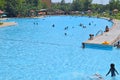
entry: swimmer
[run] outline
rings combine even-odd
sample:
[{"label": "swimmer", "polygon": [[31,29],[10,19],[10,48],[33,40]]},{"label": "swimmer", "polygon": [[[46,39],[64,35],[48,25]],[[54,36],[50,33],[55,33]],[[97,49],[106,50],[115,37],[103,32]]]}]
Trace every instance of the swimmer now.
[{"label": "swimmer", "polygon": [[54,23],[52,26],[53,27],[55,27]]},{"label": "swimmer", "polygon": [[80,23],[80,26],[82,26],[84,25]]},{"label": "swimmer", "polygon": [[91,23],[88,24],[91,25]]},{"label": "swimmer", "polygon": [[83,28],[86,28],[86,26],[83,26]]},{"label": "swimmer", "polygon": [[109,73],[111,73],[111,77],[115,77],[116,76],[115,72],[116,73],[119,75],[119,74],[115,68],[115,64],[111,63],[113,64],[110,64],[110,68],[107,74],[106,73],[106,77]]},{"label": "swimmer", "polygon": [[67,34],[68,33],[64,33],[65,37]]},{"label": "swimmer", "polygon": [[63,29],[65,30],[69,29],[68,28],[68,26]]}]

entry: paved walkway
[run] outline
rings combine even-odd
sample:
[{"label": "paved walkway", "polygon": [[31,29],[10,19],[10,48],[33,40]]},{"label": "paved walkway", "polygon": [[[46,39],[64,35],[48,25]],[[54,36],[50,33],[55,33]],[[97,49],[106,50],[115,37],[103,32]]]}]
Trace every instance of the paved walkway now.
[{"label": "paved walkway", "polygon": [[93,38],[93,40],[88,40],[82,43],[89,44],[104,44],[102,43],[106,41],[110,43],[107,45],[113,45],[116,41],[120,40],[120,21],[118,20],[113,20],[114,24],[112,28],[111,27],[109,32],[104,32],[104,33]]}]

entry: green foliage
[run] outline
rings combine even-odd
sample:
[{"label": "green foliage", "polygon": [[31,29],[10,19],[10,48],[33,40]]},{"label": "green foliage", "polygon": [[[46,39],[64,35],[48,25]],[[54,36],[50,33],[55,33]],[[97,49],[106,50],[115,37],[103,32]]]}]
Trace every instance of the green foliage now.
[{"label": "green foliage", "polygon": [[[38,10],[39,8],[39,10],[45,5],[42,4],[41,0],[4,0],[5,2],[4,7],[6,11],[6,12],[10,12],[8,14],[8,16],[18,16],[18,15],[23,16],[27,16],[30,14],[28,14],[30,10],[35,9],[33,10]],[[0,3],[2,4],[1,1]]]},{"label": "green foliage", "polygon": [[4,23],[0,22],[0,26],[1,25]]},{"label": "green foliage", "polygon": [[0,9],[5,9],[5,4],[6,4],[5,0],[0,0]]},{"label": "green foliage", "polygon": [[71,9],[71,3],[66,3],[64,2],[66,1],[62,0],[61,3],[56,3],[52,4],[51,8],[54,10],[58,10],[56,9],[62,10],[66,12],[69,12]]},{"label": "green foliage", "polygon": [[13,17],[13,16],[15,17],[19,15],[23,17],[29,16],[30,9],[31,10],[39,10],[43,8],[47,9],[51,9],[49,10],[54,11],[58,9],[65,11],[67,13],[69,13],[71,11],[85,11],[89,10],[89,9],[93,11],[93,15],[96,16],[96,15],[98,16],[102,16],[115,18],[120,19],[120,16],[119,11],[117,14],[113,14],[113,10],[116,9],[118,9],[120,12],[120,0],[109,0],[109,4],[105,5],[99,4],[92,4],[92,0],[73,0],[73,2],[71,3],[66,3],[65,0],[61,0],[61,2],[59,3],[52,3],[51,7],[48,7],[44,2],[43,4],[41,0],[0,0],[0,9],[8,13],[7,14],[7,15]]},{"label": "green foliage", "polygon": [[90,9],[92,1],[93,0],[73,0],[72,6],[72,10],[79,11],[85,11],[89,9]]},{"label": "green foliage", "polygon": [[109,3],[109,7],[111,11],[115,9],[119,9],[120,11],[120,0],[110,0]]},{"label": "green foliage", "polygon": [[65,0],[61,0],[61,5],[64,5],[65,4]]}]

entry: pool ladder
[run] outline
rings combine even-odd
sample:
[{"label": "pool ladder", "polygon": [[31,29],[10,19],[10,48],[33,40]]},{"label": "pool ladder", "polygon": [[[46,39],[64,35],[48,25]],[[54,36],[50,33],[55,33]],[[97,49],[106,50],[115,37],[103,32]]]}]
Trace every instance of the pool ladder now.
[{"label": "pool ladder", "polygon": [[101,30],[100,30],[96,33],[96,37],[100,32],[101,34],[99,35],[103,35],[103,31]]},{"label": "pool ladder", "polygon": [[117,38],[112,42],[112,46],[113,44],[116,48],[116,45],[119,49],[120,47],[120,33]]}]

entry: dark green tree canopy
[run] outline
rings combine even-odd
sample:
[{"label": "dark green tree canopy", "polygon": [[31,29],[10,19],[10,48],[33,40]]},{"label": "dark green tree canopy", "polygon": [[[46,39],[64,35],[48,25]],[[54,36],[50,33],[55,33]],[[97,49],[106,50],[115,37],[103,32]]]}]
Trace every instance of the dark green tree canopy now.
[{"label": "dark green tree canopy", "polygon": [[10,17],[14,16],[14,17],[18,15],[20,15],[24,17],[25,16],[29,16],[29,11],[32,10],[39,10],[43,8],[54,10],[60,9],[61,10],[66,11],[64,12],[75,11],[86,11],[90,9],[91,10],[95,12],[101,13],[105,11],[110,12],[111,12],[115,9],[118,9],[120,12],[120,0],[109,0],[109,4],[105,5],[99,4],[92,4],[92,0],[73,0],[73,2],[71,3],[66,3],[65,0],[61,0],[61,2],[59,3],[52,3],[52,5],[53,6],[49,7],[44,3],[42,3],[42,0],[0,0],[0,10],[2,10],[8,13],[7,15],[12,16]]},{"label": "dark green tree canopy", "polygon": [[28,16],[28,12],[33,9],[35,10],[40,9],[42,8],[43,4],[41,1],[42,0],[0,0],[0,9],[4,10],[9,13],[7,14],[10,16],[16,16],[20,14],[22,16]]},{"label": "dark green tree canopy", "polygon": [[91,6],[92,0],[73,0],[73,2],[72,9],[78,11],[84,11],[88,10]]}]

